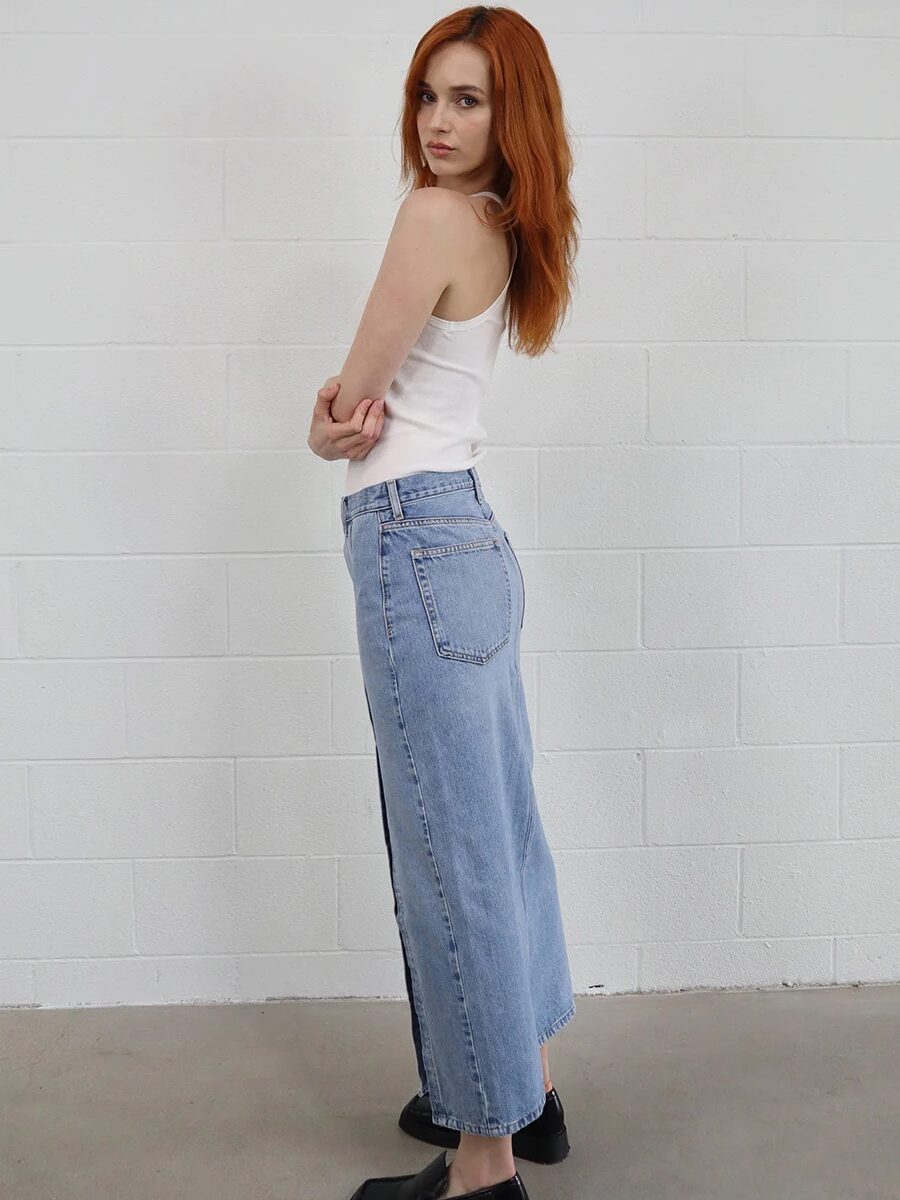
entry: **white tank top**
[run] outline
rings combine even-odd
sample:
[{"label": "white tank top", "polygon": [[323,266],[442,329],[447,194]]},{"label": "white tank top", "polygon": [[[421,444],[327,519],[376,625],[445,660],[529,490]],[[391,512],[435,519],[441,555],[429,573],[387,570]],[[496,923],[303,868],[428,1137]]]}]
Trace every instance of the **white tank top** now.
[{"label": "white tank top", "polygon": [[[453,321],[431,314],[385,395],[385,417],[381,436],[365,458],[347,461],[344,495],[395,477],[426,470],[451,471],[472,467],[485,455],[485,430],[479,420],[480,404],[487,390],[506,321],[504,301],[513,276],[517,247],[513,237],[510,273],[503,289],[487,309],[470,319]],[[503,201],[495,192],[475,192],[472,196],[487,195]]]}]

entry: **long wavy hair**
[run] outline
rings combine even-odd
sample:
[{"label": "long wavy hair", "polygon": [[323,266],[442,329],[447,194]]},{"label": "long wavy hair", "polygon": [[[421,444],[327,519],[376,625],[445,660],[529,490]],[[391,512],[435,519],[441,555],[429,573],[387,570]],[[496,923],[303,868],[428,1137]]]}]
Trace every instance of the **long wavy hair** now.
[{"label": "long wavy hair", "polygon": [[493,189],[506,198],[506,205],[485,223],[512,232],[518,251],[507,299],[507,335],[510,348],[535,358],[547,350],[565,320],[577,274],[574,265],[578,242],[574,227],[581,224],[569,188],[574,156],[562,106],[561,91],[542,36],[523,15],[507,7],[476,6],[459,9],[436,22],[417,43],[405,80],[401,128],[401,182],[411,184],[409,191],[435,184],[437,178],[428,166],[421,147],[417,127],[419,85],[432,52],[450,41],[471,42],[482,48],[490,61],[493,131],[502,158]]}]

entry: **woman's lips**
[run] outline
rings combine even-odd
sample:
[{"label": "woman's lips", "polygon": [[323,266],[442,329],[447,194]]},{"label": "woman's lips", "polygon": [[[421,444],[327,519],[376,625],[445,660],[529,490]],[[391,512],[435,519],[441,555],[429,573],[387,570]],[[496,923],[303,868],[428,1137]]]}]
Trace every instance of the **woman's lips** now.
[{"label": "woman's lips", "polygon": [[434,156],[443,157],[454,151],[453,148],[434,146],[428,146],[427,148]]}]

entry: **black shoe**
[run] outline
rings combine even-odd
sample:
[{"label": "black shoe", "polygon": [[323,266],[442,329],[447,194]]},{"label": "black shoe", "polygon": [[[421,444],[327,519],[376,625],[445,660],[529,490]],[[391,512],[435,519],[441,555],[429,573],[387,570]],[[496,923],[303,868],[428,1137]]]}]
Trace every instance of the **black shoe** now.
[{"label": "black shoe", "polygon": [[[512,1154],[542,1164],[558,1163],[567,1157],[570,1149],[562,1105],[555,1087],[546,1093],[544,1110],[539,1117],[512,1135]],[[410,1135],[428,1143],[454,1148],[459,1146],[459,1131],[436,1124],[433,1120],[429,1093],[414,1097],[404,1106],[398,1121],[399,1127]]]},{"label": "black shoe", "polygon": [[[440,1200],[449,1186],[450,1165],[446,1161],[446,1150],[442,1152],[417,1174],[367,1179],[353,1194],[350,1200]],[[512,1178],[479,1190],[463,1194],[458,1200],[530,1200],[520,1175],[517,1171]]]}]

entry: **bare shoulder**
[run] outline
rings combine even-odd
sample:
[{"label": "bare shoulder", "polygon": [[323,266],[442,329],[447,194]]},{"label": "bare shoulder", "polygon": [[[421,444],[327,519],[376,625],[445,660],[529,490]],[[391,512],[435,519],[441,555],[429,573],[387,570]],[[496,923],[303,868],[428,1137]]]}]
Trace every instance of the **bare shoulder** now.
[{"label": "bare shoulder", "polygon": [[464,195],[442,188],[424,187],[412,191],[402,202],[397,213],[396,224],[397,228],[410,228],[423,230],[429,233],[441,233],[445,238],[449,235],[464,235],[471,218],[472,206]]},{"label": "bare shoulder", "polygon": [[463,212],[468,206],[467,196],[445,188],[433,187],[422,187],[414,190],[406,197],[401,205],[401,209],[417,212],[440,215],[447,215],[457,212]]}]

